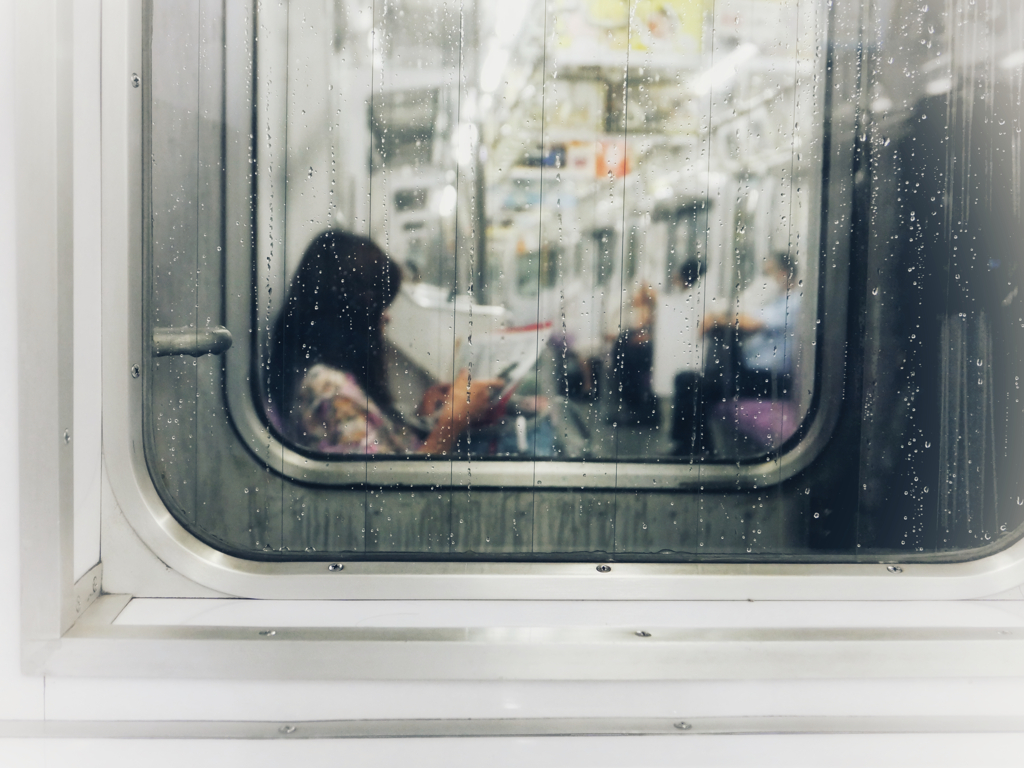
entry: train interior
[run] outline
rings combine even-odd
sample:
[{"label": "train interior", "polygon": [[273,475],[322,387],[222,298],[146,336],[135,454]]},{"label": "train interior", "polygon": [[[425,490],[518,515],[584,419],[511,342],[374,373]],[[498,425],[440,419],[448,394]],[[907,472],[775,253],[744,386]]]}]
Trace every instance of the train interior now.
[{"label": "train interior", "polygon": [[262,140],[256,146],[261,220],[257,223],[258,315],[270,328],[307,244],[332,226],[372,237],[402,268],[403,286],[388,314],[389,373],[399,409],[411,418],[424,390],[470,365],[478,376],[494,376],[530,356],[537,362],[515,374],[518,382],[506,410],[476,433],[474,456],[720,462],[763,458],[795,440],[812,401],[823,146],[822,128],[825,14],[816,4],[694,0],[467,3],[397,0],[380,4],[295,0],[284,9],[260,8],[254,96]]},{"label": "train interior", "polygon": [[[1024,2],[990,0],[0,0],[0,420],[11,434],[0,446],[0,765],[20,768],[363,764],[433,766],[1020,766],[1024,752],[1024,434],[1024,315],[1019,288],[1024,266]],[[310,242],[329,229],[373,239],[402,275],[385,328],[388,387],[411,425],[422,393],[466,370],[509,380],[505,408],[445,455],[334,455],[289,437],[270,389],[274,329]]]}]

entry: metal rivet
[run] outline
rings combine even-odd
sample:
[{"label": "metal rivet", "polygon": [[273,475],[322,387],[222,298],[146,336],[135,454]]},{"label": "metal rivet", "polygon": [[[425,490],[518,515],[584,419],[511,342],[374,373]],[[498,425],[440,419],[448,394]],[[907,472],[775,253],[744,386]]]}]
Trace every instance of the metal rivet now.
[{"label": "metal rivet", "polygon": [[887,566],[887,571],[895,574],[902,573],[903,569],[897,565],[891,565]]},{"label": "metal rivet", "polygon": [[134,88],[139,88],[141,84],[141,79],[137,73],[133,73],[131,77],[131,83]]},{"label": "metal rivet", "polygon": [[635,632],[636,636],[644,638],[651,637],[651,633],[648,632],[644,630],[639,630]]},{"label": "metal rivet", "polygon": [[289,734],[293,733],[297,730],[295,725],[287,724],[283,725],[278,729],[280,733],[285,734]]},{"label": "metal rivet", "polygon": [[691,724],[686,722],[681,721],[674,723],[674,728],[681,730],[689,730],[693,727]]},{"label": "metal rivet", "polygon": [[601,564],[596,567],[596,570],[601,573],[607,573],[612,570],[611,566],[606,564]]},{"label": "metal rivet", "polygon": [[259,635],[268,637],[276,635],[276,631],[274,630],[261,630],[260,632],[259,630]]},{"label": "metal rivet", "polygon": [[340,563],[333,563],[328,566],[328,570],[332,572],[338,572],[344,570],[344,564]]},{"label": "metal rivet", "polygon": [[63,439],[65,444],[69,444],[71,441],[71,435],[69,431],[65,430],[63,434]]},{"label": "metal rivet", "polygon": [[131,374],[133,378],[139,378],[141,372],[140,367],[137,363],[131,367]]}]

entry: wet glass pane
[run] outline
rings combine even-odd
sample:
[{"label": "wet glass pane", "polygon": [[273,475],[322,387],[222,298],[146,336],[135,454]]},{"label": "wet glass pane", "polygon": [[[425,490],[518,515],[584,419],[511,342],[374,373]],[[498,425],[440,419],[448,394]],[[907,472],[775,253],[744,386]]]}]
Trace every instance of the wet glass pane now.
[{"label": "wet glass pane", "polygon": [[[255,82],[257,196],[256,257],[263,407],[282,440],[301,451],[337,456],[437,454],[459,458],[733,462],[767,456],[796,441],[814,394],[814,347],[824,154],[826,8],[809,0],[698,0],[478,3],[401,0],[379,4],[296,0],[258,7]],[[339,290],[345,276],[319,264],[328,249],[358,261],[361,237],[380,255],[364,263],[360,286]],[[494,386],[462,415],[454,405],[474,379]],[[350,340],[325,325],[340,312],[348,317]],[[435,440],[448,411],[456,416],[445,440]],[[437,399],[434,393],[458,380],[463,390]]]},{"label": "wet glass pane", "polygon": [[[148,456],[160,489],[180,519],[220,547],[257,557],[632,557],[649,559],[914,556],[998,546],[1017,530],[1024,508],[1019,482],[1020,268],[1024,11],[1001,0],[532,0],[282,0],[274,2],[179,0],[149,7],[146,339],[177,339],[182,356],[153,341],[146,364]],[[222,330],[234,340],[228,350],[210,348]]]}]

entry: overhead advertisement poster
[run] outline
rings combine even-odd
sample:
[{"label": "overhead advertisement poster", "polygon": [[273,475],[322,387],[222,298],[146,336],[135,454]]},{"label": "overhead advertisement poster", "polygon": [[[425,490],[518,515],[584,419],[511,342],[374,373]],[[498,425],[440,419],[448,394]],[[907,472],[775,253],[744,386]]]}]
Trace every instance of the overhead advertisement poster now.
[{"label": "overhead advertisement poster", "polygon": [[583,0],[577,3],[568,3],[560,8],[556,17],[560,61],[573,64],[621,64],[621,54],[627,50],[675,57],[699,55],[702,49],[706,14],[710,7],[710,0],[642,0],[632,3],[627,0]]}]

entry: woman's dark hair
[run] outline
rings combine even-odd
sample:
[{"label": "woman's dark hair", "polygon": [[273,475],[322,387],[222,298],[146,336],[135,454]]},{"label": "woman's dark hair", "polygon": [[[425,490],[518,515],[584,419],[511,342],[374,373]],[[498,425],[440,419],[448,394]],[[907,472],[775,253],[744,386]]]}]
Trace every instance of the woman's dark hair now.
[{"label": "woman's dark hair", "polygon": [[273,327],[269,350],[267,392],[271,406],[285,422],[293,403],[296,387],[311,367],[320,363],[351,373],[370,398],[383,410],[392,410],[392,399],[387,386],[382,321],[382,316],[397,294],[401,283],[401,270],[372,240],[338,230],[327,230],[316,237],[306,250],[290,285],[284,306]]}]

